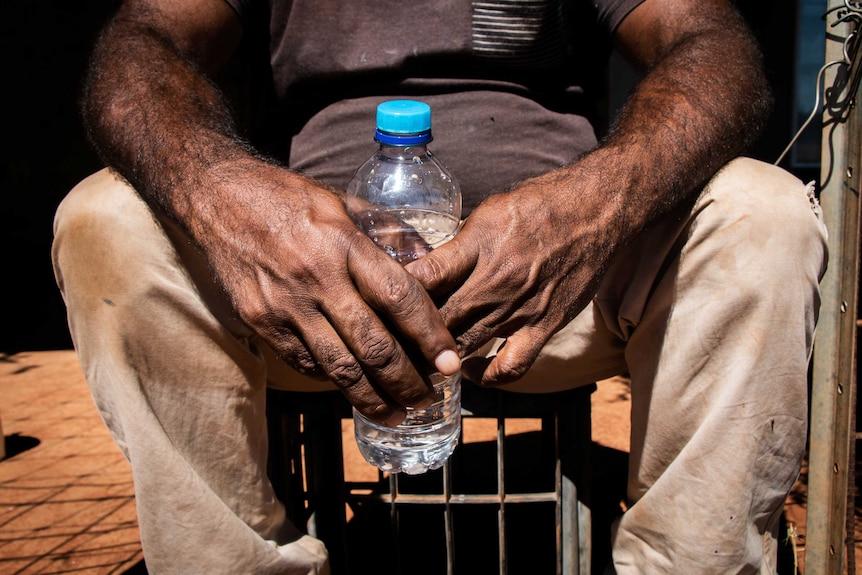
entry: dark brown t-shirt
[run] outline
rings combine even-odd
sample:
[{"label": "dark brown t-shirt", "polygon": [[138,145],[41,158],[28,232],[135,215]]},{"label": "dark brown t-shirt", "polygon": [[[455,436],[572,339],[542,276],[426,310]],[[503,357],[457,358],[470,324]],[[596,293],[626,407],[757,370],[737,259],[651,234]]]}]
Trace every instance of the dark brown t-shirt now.
[{"label": "dark brown t-shirt", "polygon": [[390,98],[422,99],[431,106],[434,141],[428,146],[462,183],[466,214],[487,195],[504,190],[516,182],[572,161],[595,145],[594,117],[597,105],[604,96],[604,71],[610,49],[610,35],[623,18],[642,0],[432,0],[422,3],[393,0],[344,1],[334,0],[226,0],[242,19],[249,45],[247,55],[269,55],[269,61],[258,69],[259,85],[267,86],[271,113],[265,125],[282,140],[276,147],[293,168],[342,188],[362,162],[377,149],[373,140],[376,104]]}]

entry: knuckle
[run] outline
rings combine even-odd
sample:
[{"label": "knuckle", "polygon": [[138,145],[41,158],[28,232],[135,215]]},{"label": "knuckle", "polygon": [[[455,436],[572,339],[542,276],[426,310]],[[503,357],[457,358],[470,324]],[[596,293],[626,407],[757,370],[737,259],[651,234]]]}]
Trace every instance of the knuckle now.
[{"label": "knuckle", "polygon": [[497,356],[498,361],[495,366],[494,375],[494,379],[500,382],[512,382],[517,380],[524,376],[529,366],[526,364],[509,359],[501,359],[500,356]]},{"label": "knuckle", "polygon": [[396,358],[398,354],[398,349],[394,341],[385,334],[373,334],[369,333],[361,344],[359,354],[361,363],[366,366],[372,369],[379,369],[391,364]]},{"label": "knuckle", "polygon": [[399,309],[409,313],[410,310],[420,305],[422,300],[421,293],[416,284],[405,280],[404,278],[389,278],[385,283],[383,287],[384,290],[383,295],[385,300]]},{"label": "knuckle", "polygon": [[348,390],[360,384],[364,380],[364,375],[360,367],[353,358],[346,354],[342,354],[330,359],[324,367],[329,377],[335,385],[344,390]]},{"label": "knuckle", "polygon": [[410,270],[413,275],[422,282],[428,285],[436,285],[444,281],[448,276],[444,263],[438,258],[434,256],[435,251],[411,264]]},{"label": "knuckle", "polygon": [[301,373],[310,376],[319,374],[320,368],[316,361],[309,355],[305,353],[300,353],[296,354],[293,354],[293,359],[292,363],[296,370]]}]

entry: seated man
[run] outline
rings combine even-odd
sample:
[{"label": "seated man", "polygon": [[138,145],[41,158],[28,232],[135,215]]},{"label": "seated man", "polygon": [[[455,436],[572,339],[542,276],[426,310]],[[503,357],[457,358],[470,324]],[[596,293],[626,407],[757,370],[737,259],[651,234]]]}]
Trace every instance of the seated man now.
[{"label": "seated man", "polygon": [[[576,386],[625,372],[632,376],[632,432],[627,508],[614,535],[613,566],[617,573],[773,573],[778,514],[801,465],[806,437],[806,374],[818,310],[818,282],[825,265],[825,234],[812,190],[778,168],[740,157],[756,136],[770,103],[757,49],[745,26],[726,0],[447,1],[423,3],[321,0],[126,0],[95,45],[82,110],[91,140],[109,168],[77,185],[57,210],[53,259],[75,346],[98,408],[133,470],[144,553],[151,573],[326,573],[325,547],[290,524],[266,477],[265,387],[269,385],[312,391],[337,387],[367,417],[393,423],[430,392],[417,366],[430,364],[450,375],[463,363],[464,375],[481,385],[537,392]],[[345,211],[341,189],[374,148],[369,129],[377,103],[398,97],[422,99],[434,109],[435,152],[461,181],[468,215],[458,237],[404,269],[358,231]],[[591,121],[612,42],[644,75],[601,144]],[[240,131],[217,81],[240,46],[244,64],[272,114]]]}]

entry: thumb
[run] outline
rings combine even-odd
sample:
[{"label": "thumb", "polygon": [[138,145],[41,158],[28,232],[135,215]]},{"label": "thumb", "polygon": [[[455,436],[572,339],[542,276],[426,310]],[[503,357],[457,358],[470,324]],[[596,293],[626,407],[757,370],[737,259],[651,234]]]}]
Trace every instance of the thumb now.
[{"label": "thumb", "polygon": [[447,243],[424,256],[407,264],[405,268],[432,296],[450,293],[463,283],[475,267],[477,259],[477,253],[475,249],[470,249],[467,241],[459,241],[461,236],[457,236]]},{"label": "thumb", "polygon": [[[483,386],[492,387],[514,382],[524,376],[535,361],[546,340],[542,329],[535,327],[524,327],[511,336],[507,338],[505,343],[499,349],[494,357],[490,358],[490,362],[475,363],[466,367],[476,379],[471,379]],[[484,366],[484,371],[479,375],[478,371]]]}]

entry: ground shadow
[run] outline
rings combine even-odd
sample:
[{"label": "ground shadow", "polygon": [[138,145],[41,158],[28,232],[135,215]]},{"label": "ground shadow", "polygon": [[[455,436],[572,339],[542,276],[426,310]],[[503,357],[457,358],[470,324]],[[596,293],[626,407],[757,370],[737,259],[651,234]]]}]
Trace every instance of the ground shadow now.
[{"label": "ground shadow", "polygon": [[148,571],[144,560],[140,561],[122,573],[121,575],[148,575]]},{"label": "ground shadow", "polygon": [[26,436],[15,433],[5,437],[5,459],[9,459],[24,452],[36,447],[41,443],[39,439],[34,437]]}]

